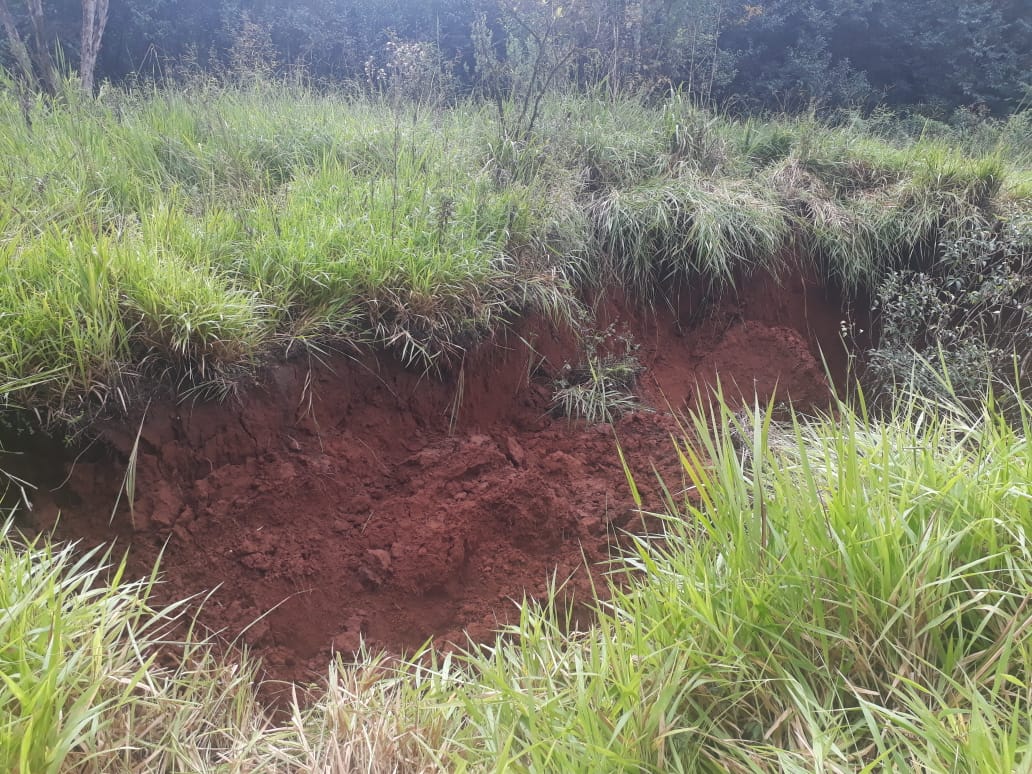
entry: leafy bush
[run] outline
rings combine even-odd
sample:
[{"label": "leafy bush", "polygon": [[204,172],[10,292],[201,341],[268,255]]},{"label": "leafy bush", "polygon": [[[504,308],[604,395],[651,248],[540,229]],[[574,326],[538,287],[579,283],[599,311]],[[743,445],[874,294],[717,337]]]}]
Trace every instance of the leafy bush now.
[{"label": "leafy bush", "polygon": [[995,227],[983,225],[945,243],[940,259],[926,271],[900,270],[891,272],[879,288],[876,306],[879,313],[880,338],[877,346],[869,352],[867,372],[870,380],[885,392],[908,382],[923,394],[933,395],[951,391],[968,398],[981,396],[992,379],[1012,384],[1015,376],[1027,380],[1032,359],[1032,229],[1029,222],[1004,222]]}]

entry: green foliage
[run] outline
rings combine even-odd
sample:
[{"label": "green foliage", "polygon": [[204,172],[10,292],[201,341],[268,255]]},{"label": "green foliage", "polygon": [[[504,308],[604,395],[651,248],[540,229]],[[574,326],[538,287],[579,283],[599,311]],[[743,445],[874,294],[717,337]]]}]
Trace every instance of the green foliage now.
[{"label": "green foliage", "polygon": [[772,182],[796,213],[802,216],[801,233],[821,273],[845,289],[877,286],[886,272],[894,268],[927,266],[934,258],[940,241],[992,219],[987,210],[1008,172],[998,156],[967,157],[945,143],[919,142],[898,148],[852,130],[829,131],[816,127],[805,130],[789,158],[773,169]]},{"label": "green foliage", "polygon": [[1032,53],[1027,44],[1029,29],[1026,5],[1019,0],[997,2],[958,0],[905,0],[893,3],[874,3],[858,0],[766,0],[747,6],[746,16],[727,29],[721,41],[724,48],[741,52],[736,63],[736,77],[724,94],[748,103],[782,110],[884,102],[894,106],[920,106],[929,113],[948,113],[958,107],[981,105],[999,114],[1020,107],[1032,68]]},{"label": "green foliage", "polygon": [[[282,726],[270,720],[255,699],[254,663],[228,664],[209,641],[169,644],[177,610],[152,611],[145,602],[151,581],[127,584],[100,554],[16,542],[9,526],[0,533],[0,635],[0,763],[21,771],[224,771],[228,760],[246,770],[739,771],[1019,771],[1032,761],[1028,675],[1032,665],[1032,556],[1029,552],[1032,407],[1018,398],[1008,419],[993,400],[968,408],[951,397],[932,401],[905,394],[879,422],[843,403],[830,416],[775,423],[772,405],[734,412],[718,401],[710,412],[695,414],[676,448],[684,480],[670,481],[661,534],[639,538],[614,564],[606,590],[595,602],[595,622],[578,629],[556,599],[522,605],[520,619],[491,644],[448,656],[424,650],[405,663],[359,654],[355,666],[330,665],[327,685],[305,706],[290,701]],[[181,648],[177,666],[163,666],[155,655]]]},{"label": "green foliage", "polygon": [[880,316],[878,345],[868,354],[868,378],[885,392],[904,384],[931,396],[952,393],[977,401],[991,383],[1008,384],[1016,378],[1027,380],[1032,357],[1032,230],[1027,222],[1002,223],[997,229],[981,228],[944,243],[941,256],[927,271],[902,270],[890,273],[879,289],[876,306]]},{"label": "green foliage", "polygon": [[261,363],[308,346],[320,352],[368,347],[391,351],[413,368],[434,369],[521,315],[537,311],[559,321],[574,319],[578,290],[616,282],[650,303],[688,285],[712,297],[756,269],[779,272],[787,258],[812,260],[823,275],[851,291],[873,290],[892,269],[926,269],[941,243],[990,225],[997,214],[1022,209],[1023,172],[1002,146],[990,155],[967,156],[944,138],[899,144],[873,137],[862,123],[834,127],[811,119],[739,120],[701,110],[676,93],[659,107],[638,98],[602,101],[577,95],[542,99],[532,138],[523,143],[504,141],[489,107],[465,103],[429,111],[391,91],[346,102],[302,88],[258,80],[248,86],[109,92],[98,102],[71,95],[63,105],[34,105],[27,121],[13,94],[0,95],[0,179],[9,193],[0,207],[0,386],[4,396],[19,386],[18,404],[56,421],[89,420],[102,411],[124,411],[154,384],[185,394],[224,395]]},{"label": "green foliage", "polygon": [[[168,669],[158,666],[159,645],[168,653],[177,648],[170,636],[176,623],[183,623],[183,605],[154,611],[147,603],[155,578],[130,582],[123,579],[124,565],[111,564],[109,555],[68,546],[56,548],[39,541],[22,543],[8,520],[0,529],[0,598],[5,612],[0,622],[0,766],[6,771],[37,772],[130,770],[146,759],[149,767],[199,771],[179,750],[190,748],[199,760],[212,748],[227,749],[224,722],[246,716],[253,729],[267,728],[252,695],[238,702],[235,693],[254,679],[254,667],[245,663],[237,670],[217,662],[211,643],[180,643],[181,666]],[[206,726],[197,720],[204,715],[217,721]],[[184,745],[185,733],[193,737]]]},{"label": "green foliage", "polygon": [[[424,688],[382,678],[387,666],[374,658],[355,671],[330,667],[330,685],[321,702],[312,706],[289,705],[293,715],[275,724],[258,696],[259,665],[242,652],[229,662],[223,643],[197,638],[183,603],[156,610],[147,603],[155,578],[131,582],[123,579],[124,565],[111,562],[111,555],[74,546],[51,546],[41,540],[23,542],[9,521],[0,527],[0,676],[0,765],[6,771],[42,774],[46,772],[235,771],[327,771],[347,764],[371,772],[397,770],[382,762],[429,764],[405,718],[408,713],[425,741],[433,740],[434,715],[416,703]],[[444,755],[448,744],[432,741]]]},{"label": "green foliage", "polygon": [[549,0],[512,0],[498,4],[499,19],[506,31],[504,51],[500,53],[486,15],[481,12],[473,22],[471,33],[479,90],[494,104],[498,126],[498,135],[494,143],[493,154],[500,167],[518,175],[527,171],[521,160],[532,140],[545,97],[553,90],[569,83],[578,48],[573,33],[574,20],[569,11],[571,6]]},{"label": "green foliage", "polygon": [[689,174],[662,179],[610,194],[596,203],[594,213],[601,246],[614,278],[637,293],[650,297],[659,288],[679,280],[703,280],[718,289],[727,289],[758,265],[774,268],[778,250],[788,237],[790,228],[787,214],[776,200],[757,187],[736,181],[706,179]]},{"label": "green foliage", "polygon": [[[103,737],[109,730],[109,714],[115,706],[129,701],[140,687],[149,664],[134,651],[138,637],[159,637],[162,619],[144,606],[152,582],[122,583],[123,566],[108,567],[108,557],[92,550],[79,557],[72,546],[56,550],[44,545],[17,545],[10,521],[0,528],[0,601],[5,612],[0,625],[0,734],[0,764],[6,771],[59,772],[70,757],[83,755],[82,742]],[[105,577],[107,569],[113,570],[110,580]]]},{"label": "green foliage", "polygon": [[638,542],[637,549],[619,563],[608,601],[599,604],[597,623],[582,632],[566,633],[566,610],[526,603],[520,620],[493,646],[473,652],[470,673],[452,682],[466,719],[454,737],[464,767],[527,771],[718,771],[1017,770],[1030,761],[1029,695],[1025,676],[1032,663],[1032,637],[1025,602],[1032,576],[1025,538],[1032,514],[1023,483],[1031,472],[1028,406],[1023,407],[1024,431],[1015,429],[990,410],[982,413],[915,402],[901,404],[884,424],[870,425],[846,406],[837,407],[838,417],[775,425],[763,407],[737,415],[723,407],[693,420],[694,442],[679,447],[689,494],[671,494],[664,533]]},{"label": "green foliage", "polygon": [[[468,91],[548,90],[551,85],[573,83],[610,95],[681,88],[696,102],[794,111],[877,104],[918,108],[922,114],[943,120],[959,111],[1003,115],[1024,105],[1032,75],[1027,4],[1022,0],[900,0],[891,4],[859,0],[761,0],[738,4],[723,0],[682,0],[662,3],[625,0],[433,0],[418,3],[386,0],[302,0],[289,3],[235,0],[199,4],[193,0],[125,0],[111,12],[98,64],[98,81],[132,82],[136,79],[221,79],[246,83],[280,73],[327,83],[373,86],[399,64],[416,64],[416,77],[404,80],[413,95],[442,84]],[[79,51],[81,7],[71,0],[45,0],[46,37],[67,52]],[[520,99],[510,105],[510,136],[520,135],[526,115]],[[9,44],[0,47],[0,62],[13,72],[26,70]],[[23,3],[10,3],[15,27],[27,32],[29,15]]]},{"label": "green foliage", "polygon": [[550,196],[536,183],[496,187],[476,153],[458,138],[480,120],[473,110],[457,122],[419,116],[401,125],[389,107],[370,102],[351,107],[309,94],[260,84],[250,89],[125,95],[114,108],[73,104],[39,115],[30,133],[12,101],[5,102],[5,162],[0,170],[11,192],[0,217],[0,260],[3,264],[0,383],[10,384],[42,372],[52,376],[23,396],[28,405],[52,409],[60,420],[128,404],[138,395],[140,378],[218,394],[271,353],[298,345],[341,347],[368,345],[392,349],[414,367],[433,367],[523,311],[534,308],[562,317],[565,276],[537,268],[553,248],[539,226]]}]

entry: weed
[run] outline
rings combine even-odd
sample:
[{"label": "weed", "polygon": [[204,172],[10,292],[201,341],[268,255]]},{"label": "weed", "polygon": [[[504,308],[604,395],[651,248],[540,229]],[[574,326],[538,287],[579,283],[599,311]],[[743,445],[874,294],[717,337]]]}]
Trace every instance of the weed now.
[{"label": "weed", "polygon": [[589,423],[611,423],[624,413],[640,409],[641,405],[632,392],[643,369],[635,354],[638,348],[628,334],[618,335],[614,324],[604,331],[582,328],[580,332],[585,358],[582,364],[573,366],[568,363],[563,366],[561,374],[554,384],[553,403],[556,412],[563,416],[582,419]]}]

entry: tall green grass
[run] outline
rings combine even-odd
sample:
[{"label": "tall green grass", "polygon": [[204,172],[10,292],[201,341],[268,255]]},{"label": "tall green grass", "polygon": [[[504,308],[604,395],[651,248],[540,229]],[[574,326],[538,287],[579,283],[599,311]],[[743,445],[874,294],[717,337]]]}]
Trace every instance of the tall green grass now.
[{"label": "tall green grass", "polygon": [[594,210],[603,255],[612,275],[631,290],[648,298],[679,281],[700,283],[718,290],[727,290],[758,267],[776,271],[782,267],[779,252],[791,233],[788,214],[776,199],[762,194],[753,187],[733,181],[715,181],[688,176],[662,179],[625,190],[614,191],[597,203]]},{"label": "tall green grass", "polygon": [[[9,521],[0,530],[0,598],[5,612],[0,620],[0,765],[5,770],[30,774],[73,770],[136,771],[165,769],[176,757],[175,748],[191,750],[173,769],[186,770],[190,758],[201,762],[233,757],[229,733],[221,724],[234,719],[254,733],[268,726],[252,696],[232,689],[249,685],[255,674],[253,666],[235,666],[219,662],[209,642],[178,647],[170,637],[176,621],[183,622],[183,604],[157,611],[146,604],[155,579],[125,581],[124,564],[112,563],[110,555],[69,546],[55,548],[40,542],[20,543]],[[179,665],[165,669],[158,662],[174,653]]]},{"label": "tall green grass", "polygon": [[874,289],[887,269],[934,259],[941,234],[1026,206],[1020,163],[996,153],[969,156],[942,138],[902,144],[876,138],[861,125],[830,126],[805,118],[739,119],[702,111],[676,96],[657,106],[630,97],[604,101],[576,95],[551,97],[526,148],[500,144],[490,109],[469,101],[430,113],[388,99],[348,97],[259,81],[247,86],[111,90],[95,101],[70,92],[61,102],[38,102],[26,111],[12,92],[0,91],[0,183],[7,193],[0,205],[0,389],[44,373],[51,376],[21,401],[60,421],[126,408],[154,383],[179,392],[226,393],[240,375],[299,347],[388,349],[414,368],[434,368],[525,313],[541,312],[570,320],[582,287],[619,283],[649,302],[685,282],[720,292],[754,269],[780,270],[788,259],[810,261],[830,280],[850,290]]},{"label": "tall green grass", "polygon": [[942,142],[919,141],[905,147],[895,147],[867,136],[804,125],[803,140],[774,168],[771,179],[799,216],[799,234],[812,262],[823,275],[845,289],[871,290],[891,268],[926,266],[936,259],[942,242],[993,218],[990,208],[1007,174],[1003,161],[996,153],[969,158]]},{"label": "tall green grass", "polygon": [[546,256],[551,245],[540,222],[548,192],[523,185],[499,186],[464,136],[479,114],[414,119],[375,102],[352,103],[267,85],[248,90],[114,94],[111,104],[79,102],[39,107],[26,123],[13,97],[0,95],[4,181],[11,193],[0,208],[0,258],[5,272],[0,288],[1,385],[46,371],[58,374],[26,399],[64,419],[130,403],[144,380],[190,389],[225,390],[235,376],[275,354],[299,345],[352,348],[367,345],[395,350],[414,367],[430,367],[522,313],[542,309],[559,317],[572,302],[563,273],[550,273],[518,258],[527,250]]},{"label": "tall green grass", "polygon": [[672,482],[663,535],[638,540],[637,552],[616,564],[610,598],[599,605],[597,623],[582,633],[567,634],[565,612],[529,604],[506,638],[472,656],[465,682],[457,680],[466,722],[456,731],[464,764],[496,771],[1023,771],[1032,763],[1029,669],[1032,665],[1032,559],[1027,542],[1032,520],[1030,421],[1027,403],[1015,427],[990,407],[978,412],[914,402],[902,405],[881,425],[842,405],[832,417],[775,425],[767,408],[739,415],[721,406],[692,420],[692,440],[680,446],[686,489]]},{"label": "tall green grass", "polygon": [[54,547],[41,541],[23,542],[9,521],[0,527],[0,689],[0,766],[5,771],[35,774],[50,772],[118,772],[397,771],[399,766],[415,771],[433,768],[432,757],[422,745],[431,740],[447,751],[447,740],[432,737],[435,722],[432,704],[418,705],[423,689],[415,682],[386,679],[387,664],[372,658],[358,669],[330,669],[330,684],[321,702],[309,703],[296,695],[276,720],[258,695],[261,666],[244,652],[228,658],[226,645],[201,634],[189,616],[192,601],[158,609],[147,603],[156,578],[129,582],[109,552],[83,551],[73,545]]}]

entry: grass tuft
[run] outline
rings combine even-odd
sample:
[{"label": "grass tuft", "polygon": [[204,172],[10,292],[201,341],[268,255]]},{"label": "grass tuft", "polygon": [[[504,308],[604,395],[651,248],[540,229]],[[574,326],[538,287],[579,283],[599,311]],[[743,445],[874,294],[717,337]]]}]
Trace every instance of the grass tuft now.
[{"label": "grass tuft", "polygon": [[790,224],[787,214],[778,202],[749,186],[732,181],[714,181],[690,175],[671,179],[663,179],[625,190],[614,191],[594,205],[594,217],[602,253],[612,281],[624,286],[646,298],[653,298],[659,289],[677,281],[702,281],[716,290],[726,290],[757,267],[777,269],[777,253],[789,236]]}]

